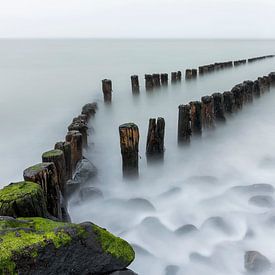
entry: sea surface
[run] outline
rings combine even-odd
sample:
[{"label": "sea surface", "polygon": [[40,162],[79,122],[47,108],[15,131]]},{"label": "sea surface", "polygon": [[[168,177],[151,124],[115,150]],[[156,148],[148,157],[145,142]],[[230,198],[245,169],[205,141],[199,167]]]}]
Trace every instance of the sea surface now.
[{"label": "sea surface", "polygon": [[[259,251],[275,264],[275,196],[275,88],[238,113],[228,117],[225,125],[221,125],[212,131],[204,132],[202,139],[192,139],[190,147],[177,147],[177,127],[178,105],[187,103],[192,100],[200,100],[201,96],[230,90],[233,86],[246,80],[253,80],[275,70],[275,58],[223,70],[189,81],[148,92],[144,88],[144,73],[168,73],[220,61],[236,60],[275,53],[275,41],[207,40],[30,40],[0,40],[0,118],[1,124],[0,147],[0,187],[22,179],[22,173],[24,169],[41,161],[42,152],[51,149],[56,142],[64,140],[67,128],[73,117],[78,115],[83,105],[88,102],[98,101],[98,112],[90,123],[89,150],[84,154],[98,168],[98,176],[89,184],[103,191],[104,199],[81,202],[76,194],[70,202],[69,209],[73,222],[92,221],[127,240],[136,248],[136,259],[130,267],[141,275],[173,275],[172,270],[178,270],[178,274],[199,275],[203,274],[220,275],[231,275],[245,274],[244,263],[244,252],[250,250]],[[123,179],[122,174],[118,127],[125,122],[135,122],[140,129],[140,163],[138,180]],[[165,117],[166,124],[164,161],[160,163],[147,163],[145,152],[147,131],[149,118]],[[101,81],[104,77],[113,80],[113,100],[111,105],[104,104],[101,89]],[[137,96],[132,94],[130,80],[132,73],[140,76],[141,90]],[[183,225],[192,225],[179,230]],[[275,274],[273,269],[269,274]]]}]

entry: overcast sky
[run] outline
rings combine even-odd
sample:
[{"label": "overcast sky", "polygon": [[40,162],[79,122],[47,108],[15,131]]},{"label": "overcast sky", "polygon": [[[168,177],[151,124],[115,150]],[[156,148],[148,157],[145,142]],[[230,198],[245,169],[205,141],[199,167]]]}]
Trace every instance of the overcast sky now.
[{"label": "overcast sky", "polygon": [[275,0],[0,0],[0,37],[109,37],[122,38],[126,37],[137,38],[261,38],[275,38]]}]

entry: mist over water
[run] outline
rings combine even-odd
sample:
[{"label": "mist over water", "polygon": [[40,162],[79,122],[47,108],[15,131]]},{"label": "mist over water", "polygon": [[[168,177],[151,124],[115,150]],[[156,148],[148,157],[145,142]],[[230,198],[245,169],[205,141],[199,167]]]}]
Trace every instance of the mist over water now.
[{"label": "mist over water", "polygon": [[[67,125],[85,103],[96,100],[100,108],[91,122],[90,148],[84,155],[98,167],[98,177],[88,184],[98,187],[103,193],[104,199],[80,202],[77,194],[70,202],[70,212],[73,222],[91,221],[126,239],[136,248],[136,260],[130,267],[139,274],[164,274],[167,266],[174,265],[179,269],[178,274],[198,275],[203,274],[245,274],[244,263],[244,251],[257,249],[275,264],[275,202],[274,198],[275,178],[275,126],[274,89],[227,119],[226,124],[204,133],[201,139],[192,139],[190,147],[177,147],[177,127],[178,105],[187,103],[192,100],[200,100],[201,96],[229,90],[235,85],[246,80],[253,80],[275,70],[275,58],[217,72],[191,81],[148,92],[144,90],[143,75],[147,73],[183,70],[218,61],[235,60],[274,53],[275,41],[218,41],[136,40],[128,41],[98,40],[14,41],[2,40],[0,44],[1,63],[0,67],[1,101],[0,113],[2,129],[0,147],[2,155],[0,160],[2,185],[21,179],[24,168],[40,161],[42,152],[52,148],[55,142],[64,139]],[[140,128],[140,175],[138,180],[125,180],[122,176],[118,126],[126,122],[135,122]],[[148,123],[150,117],[164,117],[166,122],[165,145],[165,154],[163,163],[147,163],[145,151]],[[111,105],[103,104],[100,82],[105,77],[113,80],[113,101]],[[139,74],[142,88],[139,95],[133,96],[130,87],[130,74]]]}]

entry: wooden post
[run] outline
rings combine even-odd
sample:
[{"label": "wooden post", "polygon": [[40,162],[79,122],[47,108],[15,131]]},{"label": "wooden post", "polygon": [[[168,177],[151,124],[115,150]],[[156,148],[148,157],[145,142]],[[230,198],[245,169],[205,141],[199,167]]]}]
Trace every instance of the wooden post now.
[{"label": "wooden post", "polygon": [[270,91],[271,84],[270,80],[268,76],[264,76],[263,79],[264,79],[264,83],[266,90],[266,91]]},{"label": "wooden post", "polygon": [[164,118],[158,118],[156,123],[156,119],[151,118],[149,121],[146,150],[147,157],[163,157],[164,151],[164,142],[165,126],[165,122]]},{"label": "wooden post", "polygon": [[122,158],[122,164],[123,172],[124,176],[138,176],[138,170],[139,154],[138,156],[139,148],[139,131],[138,126],[133,123],[128,123],[121,125],[119,128],[120,138],[120,142]]},{"label": "wooden post", "polygon": [[241,84],[239,84],[235,86],[231,91],[233,93],[234,97],[234,99],[236,110],[238,110],[242,109],[243,103],[243,88]]},{"label": "wooden post", "polygon": [[191,143],[190,142],[190,137],[192,133],[191,129],[191,125],[190,120],[191,122],[190,113],[190,105],[181,105],[179,106],[178,125],[178,143],[187,144]]},{"label": "wooden post", "polygon": [[234,110],[234,96],[232,92],[227,91],[223,93],[223,97],[224,101],[223,100],[224,111],[229,114],[232,114]]},{"label": "wooden post", "polygon": [[177,81],[177,72],[172,72],[171,75],[171,81],[172,83],[176,83]]},{"label": "wooden post", "polygon": [[71,151],[72,167],[72,171],[73,173],[75,169],[78,162],[79,161],[82,159],[82,135],[80,132],[76,131],[69,131],[66,136],[66,141],[70,143],[71,145]]},{"label": "wooden post", "polygon": [[253,90],[254,82],[252,81],[244,81],[243,86],[244,84],[245,103],[249,103],[253,102]]},{"label": "wooden post", "polygon": [[93,103],[89,103],[85,105],[82,107],[82,111],[81,113],[82,115],[86,115],[87,117],[87,123],[89,119],[94,115],[95,115],[96,111],[98,107],[96,102]]},{"label": "wooden post", "polygon": [[261,94],[260,85],[258,80],[255,80],[253,83],[253,93],[254,97],[258,98],[259,96],[260,98]]},{"label": "wooden post", "polygon": [[192,69],[192,76],[193,78],[197,78],[197,73],[198,75],[197,70],[198,69]]},{"label": "wooden post", "polygon": [[179,71],[177,73],[177,81],[181,81],[182,79],[182,73],[183,72]]},{"label": "wooden post", "polygon": [[202,109],[201,102],[197,101],[193,101],[188,104],[190,104],[191,112],[191,126],[192,134],[199,136],[202,134],[202,112],[201,114]]},{"label": "wooden post", "polygon": [[167,86],[168,84],[168,74],[166,73],[162,74],[161,75],[161,83],[163,86]]},{"label": "wooden post", "polygon": [[215,121],[220,122],[225,122],[224,110],[223,105],[223,97],[221,93],[215,93],[213,94],[212,94],[214,106],[214,111]]},{"label": "wooden post", "polygon": [[87,148],[88,144],[88,136],[87,132],[88,128],[87,124],[80,120],[81,119],[77,119],[69,125],[68,128],[69,131],[79,131],[82,135],[82,144],[84,148]]},{"label": "wooden post", "polygon": [[148,74],[146,74],[145,77],[145,84],[146,90],[152,90],[154,86],[153,83],[153,76]]},{"label": "wooden post", "polygon": [[154,88],[159,88],[160,86],[160,74],[154,74],[152,75],[153,79],[153,84]]},{"label": "wooden post", "polygon": [[186,69],[185,75],[185,79],[188,80],[190,80],[192,77],[192,70],[188,69]]},{"label": "wooden post", "polygon": [[104,101],[107,102],[111,102],[112,98],[112,81],[108,79],[104,79],[103,81],[102,79],[102,89],[104,96]]},{"label": "wooden post", "polygon": [[72,179],[72,159],[71,144],[68,142],[57,142],[54,149],[57,149],[63,151],[64,156],[65,160],[66,172],[66,181],[69,181],[67,180]]},{"label": "wooden post", "polygon": [[42,162],[44,163],[48,163],[53,162],[55,165],[57,173],[58,182],[60,190],[63,195],[65,195],[66,174],[65,160],[63,151],[59,150],[53,150],[43,153],[42,158]]},{"label": "wooden post", "polygon": [[271,72],[268,77],[269,77],[271,85],[271,86],[275,86],[275,72]]},{"label": "wooden post", "polygon": [[134,93],[138,93],[140,91],[139,80],[138,75],[133,75],[131,76],[131,80],[132,92]]},{"label": "wooden post", "polygon": [[23,175],[25,180],[28,181],[34,182],[40,185],[43,189],[46,200],[46,204],[49,214],[60,220],[62,219],[62,214],[60,200],[60,191],[58,183],[58,178],[56,168],[53,162],[49,163],[41,163],[34,166],[28,168],[24,170]]},{"label": "wooden post", "polygon": [[214,126],[214,111],[213,98],[210,96],[205,96],[201,98],[202,104],[202,126],[205,128],[213,128]]}]

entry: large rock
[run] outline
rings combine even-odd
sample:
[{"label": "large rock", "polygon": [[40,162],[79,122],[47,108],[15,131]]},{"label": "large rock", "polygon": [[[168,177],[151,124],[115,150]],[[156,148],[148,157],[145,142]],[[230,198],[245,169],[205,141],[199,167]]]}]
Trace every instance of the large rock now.
[{"label": "large rock", "polygon": [[271,267],[271,263],[270,262],[265,256],[260,253],[256,251],[248,251],[245,253],[244,260],[244,265],[247,271],[258,273],[265,271],[266,271]]},{"label": "large rock", "polygon": [[7,186],[0,190],[0,216],[25,217],[49,217],[46,206],[46,202],[42,188],[37,184],[32,182],[22,181],[24,182],[13,183]]},{"label": "large rock", "polygon": [[139,275],[131,270],[127,269],[126,269],[125,270],[121,270],[110,273],[109,275]]},{"label": "large rock", "polygon": [[135,255],[131,246],[125,241],[113,235],[104,229],[92,223],[75,224],[58,222],[41,218],[26,218],[14,219],[7,217],[0,217],[0,238],[1,242],[0,249],[0,274],[13,274],[30,275],[39,274],[56,275],[101,274],[107,274],[114,271],[123,270],[134,260]]}]

